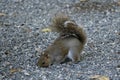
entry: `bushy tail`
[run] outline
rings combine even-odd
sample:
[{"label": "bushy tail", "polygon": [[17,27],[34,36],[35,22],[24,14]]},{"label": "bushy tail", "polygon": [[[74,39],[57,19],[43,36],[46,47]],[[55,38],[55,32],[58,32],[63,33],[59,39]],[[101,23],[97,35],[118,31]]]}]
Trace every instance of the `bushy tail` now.
[{"label": "bushy tail", "polygon": [[65,28],[64,27],[64,23],[69,20],[70,20],[68,16],[63,14],[59,14],[55,15],[55,16],[52,20],[52,22],[51,27],[53,31],[60,32],[64,30]]},{"label": "bushy tail", "polygon": [[71,19],[67,16],[63,14],[58,14],[60,15],[56,15],[53,19],[51,26],[52,30],[61,33],[59,34],[65,37],[72,37],[70,36],[78,38],[83,45],[86,43],[86,35],[83,29],[84,28],[79,27],[74,21],[70,20]]}]

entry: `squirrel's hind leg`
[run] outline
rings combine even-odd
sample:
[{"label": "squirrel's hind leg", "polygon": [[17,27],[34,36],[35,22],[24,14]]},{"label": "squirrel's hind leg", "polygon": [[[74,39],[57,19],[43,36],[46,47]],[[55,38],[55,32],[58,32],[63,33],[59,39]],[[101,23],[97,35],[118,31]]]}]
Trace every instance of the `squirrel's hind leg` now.
[{"label": "squirrel's hind leg", "polygon": [[70,48],[67,56],[69,58],[74,62],[76,63],[76,62],[80,61],[80,49],[77,47],[79,46]]}]

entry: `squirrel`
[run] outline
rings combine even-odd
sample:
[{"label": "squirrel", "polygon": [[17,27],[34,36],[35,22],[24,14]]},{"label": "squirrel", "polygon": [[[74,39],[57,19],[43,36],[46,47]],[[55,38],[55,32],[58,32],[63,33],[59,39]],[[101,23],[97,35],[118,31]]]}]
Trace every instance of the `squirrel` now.
[{"label": "squirrel", "polygon": [[76,62],[80,61],[80,54],[82,51],[86,42],[86,38],[87,39],[85,31],[79,26],[74,22],[76,21],[71,20],[67,15],[63,14],[59,14],[57,15],[53,18],[52,23],[50,26],[51,30],[59,33],[59,37],[51,44],[53,45],[48,46],[46,50],[42,52],[39,59],[37,63],[38,66],[43,67],[48,67],[53,64],[59,64],[65,61],[65,59],[69,58],[69,59],[73,61],[71,62]]}]

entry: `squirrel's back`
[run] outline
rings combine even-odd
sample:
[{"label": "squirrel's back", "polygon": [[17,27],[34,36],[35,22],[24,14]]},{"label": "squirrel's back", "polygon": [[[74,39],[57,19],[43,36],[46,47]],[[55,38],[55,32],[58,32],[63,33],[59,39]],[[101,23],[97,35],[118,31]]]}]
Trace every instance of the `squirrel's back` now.
[{"label": "squirrel's back", "polygon": [[53,18],[53,20],[51,26],[53,30],[59,32],[60,34],[60,38],[69,38],[74,37],[78,39],[79,39],[80,42],[84,45],[86,42],[87,37],[86,39],[86,34],[83,29],[84,28],[79,27],[73,20],[69,20],[71,19],[67,16],[63,14],[59,14],[57,15]]}]

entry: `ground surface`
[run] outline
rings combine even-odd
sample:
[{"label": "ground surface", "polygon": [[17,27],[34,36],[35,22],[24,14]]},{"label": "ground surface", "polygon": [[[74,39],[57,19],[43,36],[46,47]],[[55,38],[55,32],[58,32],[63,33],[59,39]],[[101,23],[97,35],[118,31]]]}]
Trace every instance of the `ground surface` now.
[{"label": "ground surface", "polygon": [[[99,75],[107,76],[112,80],[119,80],[120,78],[120,1],[118,0],[91,0],[87,2],[80,2],[80,0],[0,0],[0,80],[89,80],[90,76]],[[76,64],[66,64],[68,63],[63,64],[50,66],[49,68],[40,68],[36,66],[36,63],[39,57],[39,55],[38,50],[42,51],[43,50],[51,43],[54,41],[57,36],[56,34],[52,32],[48,33],[44,33],[40,30],[46,27],[50,24],[51,16],[52,18],[56,12],[64,12],[70,15],[72,19],[74,19],[78,24],[83,26],[85,31],[86,31],[88,38],[88,40],[82,55],[84,56],[84,57],[81,62],[80,62]]]}]

